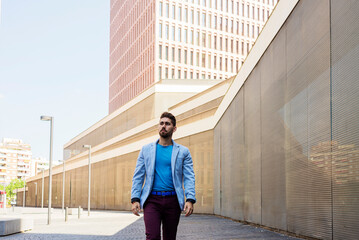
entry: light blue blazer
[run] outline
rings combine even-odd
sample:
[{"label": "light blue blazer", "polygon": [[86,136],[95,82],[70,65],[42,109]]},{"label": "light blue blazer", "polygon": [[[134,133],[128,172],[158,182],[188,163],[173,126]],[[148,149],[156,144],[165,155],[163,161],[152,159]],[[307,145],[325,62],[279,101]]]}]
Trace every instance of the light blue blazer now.
[{"label": "light blue blazer", "polygon": [[[182,208],[183,210],[185,201],[184,196],[185,195],[187,199],[191,199],[195,200],[195,175],[193,169],[193,162],[189,150],[185,147],[176,143],[172,140],[173,144],[173,148],[171,160],[171,165],[173,182],[181,210]],[[132,182],[131,199],[136,198],[140,199],[141,208],[142,208],[152,189],[153,185],[155,172],[156,146],[159,140],[158,141],[143,146],[139,154]]]}]

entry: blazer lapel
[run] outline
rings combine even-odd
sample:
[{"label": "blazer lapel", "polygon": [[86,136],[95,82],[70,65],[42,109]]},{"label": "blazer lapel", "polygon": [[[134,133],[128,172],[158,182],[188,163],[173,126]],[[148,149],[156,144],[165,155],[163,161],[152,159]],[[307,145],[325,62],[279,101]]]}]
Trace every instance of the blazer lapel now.
[{"label": "blazer lapel", "polygon": [[172,177],[176,176],[174,175],[175,171],[175,166],[177,158],[177,156],[179,152],[179,145],[177,145],[173,140],[173,148],[172,152],[171,161]]},{"label": "blazer lapel", "polygon": [[150,169],[153,174],[154,174],[155,167],[156,151],[156,145],[158,141],[153,143],[152,143],[150,155],[151,156],[150,159],[151,169]]}]

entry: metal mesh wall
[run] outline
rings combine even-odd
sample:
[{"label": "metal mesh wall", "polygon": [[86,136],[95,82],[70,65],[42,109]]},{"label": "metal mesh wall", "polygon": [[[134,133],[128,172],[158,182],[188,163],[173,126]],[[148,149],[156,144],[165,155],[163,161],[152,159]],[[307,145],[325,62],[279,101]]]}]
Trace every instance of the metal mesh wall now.
[{"label": "metal mesh wall", "polygon": [[334,239],[357,239],[359,235],[359,146],[359,83],[358,79],[359,73],[359,1],[355,0],[331,0],[331,32],[332,72],[332,120],[333,126],[332,136],[333,140],[332,149],[333,175],[333,233]]}]

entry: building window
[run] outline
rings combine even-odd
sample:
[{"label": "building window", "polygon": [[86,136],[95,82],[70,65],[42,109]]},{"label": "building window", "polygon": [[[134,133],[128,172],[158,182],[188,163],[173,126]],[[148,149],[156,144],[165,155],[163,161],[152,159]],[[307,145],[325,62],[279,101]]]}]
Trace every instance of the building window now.
[{"label": "building window", "polygon": [[241,42],[241,54],[244,55],[244,42]]},{"label": "building window", "polygon": [[247,22],[247,37],[249,37],[250,36],[249,31],[249,24]]},{"label": "building window", "polygon": [[162,38],[162,23],[159,23],[159,38]]},{"label": "building window", "polygon": [[206,57],[205,53],[202,53],[202,67],[206,67],[205,61],[205,57]]},{"label": "building window", "polygon": [[254,25],[252,25],[252,38],[256,37],[254,36],[255,32],[254,29]]},{"label": "building window", "polygon": [[217,29],[217,16],[214,16],[213,27],[215,29]]},{"label": "building window", "polygon": [[202,33],[202,46],[205,47],[206,47],[206,34],[204,33]]},{"label": "building window", "polygon": [[197,20],[196,25],[200,25],[200,13],[201,12],[197,11],[197,15],[196,20],[196,22]]},{"label": "building window", "polygon": [[228,60],[229,59],[225,58],[225,70],[227,73],[228,69]]},{"label": "building window", "polygon": [[231,47],[231,52],[234,53],[233,38],[231,41],[231,46],[230,49]]},{"label": "building window", "polygon": [[247,43],[247,55],[249,52],[249,43]]},{"label": "building window", "polygon": [[193,72],[190,72],[190,79],[193,79]]},{"label": "building window", "polygon": [[219,68],[221,72],[222,70],[222,57],[219,57]]},{"label": "building window", "polygon": [[230,32],[233,33],[233,20],[231,20],[230,23]]},{"label": "building window", "polygon": [[184,50],[184,63],[187,64],[187,50]]},{"label": "building window", "polygon": [[181,79],[181,70],[179,68],[178,73],[178,74],[177,78],[180,79]]},{"label": "building window", "polygon": [[169,39],[169,26],[167,25],[165,25],[165,37],[168,41]]},{"label": "building window", "polygon": [[185,8],[184,17],[184,21],[187,22],[188,22],[188,10],[189,9]]},{"label": "building window", "polygon": [[175,26],[171,26],[171,40],[174,41],[175,39]]},{"label": "building window", "polygon": [[165,60],[168,60],[168,46],[166,46],[165,49]]},{"label": "building window", "polygon": [[196,43],[199,47],[200,43],[200,34],[198,30],[196,33]]},{"label": "building window", "polygon": [[202,79],[205,79],[205,73],[202,74]]},{"label": "building window", "polygon": [[212,16],[213,15],[209,14],[208,19],[208,27],[211,28],[212,26]]},{"label": "building window", "polygon": [[239,70],[239,62],[240,61],[236,60],[236,72],[240,71]]},{"label": "building window", "polygon": [[208,47],[211,48],[211,34],[209,34],[208,37]]},{"label": "building window", "polygon": [[168,79],[168,68],[165,68],[165,79]]},{"label": "building window", "polygon": [[247,15],[248,19],[250,16],[249,9],[249,5],[247,5]]},{"label": "building window", "polygon": [[242,24],[242,36],[244,36],[244,23],[242,22],[241,26]]},{"label": "building window", "polygon": [[226,37],[225,42],[225,51],[228,51],[228,39]]},{"label": "building window", "polygon": [[169,3],[166,3],[165,6],[165,15],[168,19],[169,17]]},{"label": "building window", "polygon": [[244,18],[244,3],[242,3],[242,15]]},{"label": "building window", "polygon": [[159,45],[159,58],[162,59],[162,45]]},{"label": "building window", "polygon": [[199,52],[197,52],[196,55],[196,65],[199,66]]},{"label": "building window", "polygon": [[177,17],[180,22],[182,19],[182,8],[180,5],[178,8],[178,16]]},{"label": "building window", "polygon": [[207,63],[209,69],[210,67],[211,69],[211,56],[209,53],[208,58],[208,65]]},{"label": "building window", "polygon": [[161,1],[159,4],[159,15],[162,16],[162,10],[163,4]]},{"label": "building window", "polygon": [[181,63],[181,49],[178,49],[178,62]]},{"label": "building window", "polygon": [[190,65],[193,65],[194,55],[193,51],[191,51],[190,56]]},{"label": "building window", "polygon": [[228,32],[228,19],[226,17],[225,22],[225,31]]},{"label": "building window", "polygon": [[236,14],[238,17],[239,13],[239,3],[237,0],[236,5]]},{"label": "building window", "polygon": [[217,36],[214,36],[214,49],[217,49]]},{"label": "building window", "polygon": [[196,75],[196,79],[199,79],[199,73],[197,71]]},{"label": "building window", "polygon": [[217,56],[214,56],[214,64],[213,65],[214,69],[217,69]]},{"label": "building window", "polygon": [[184,31],[184,42],[188,43],[188,31],[186,28]]},{"label": "building window", "polygon": [[172,5],[172,18],[175,19],[175,5]]},{"label": "building window", "polygon": [[181,42],[181,29],[182,28],[178,27],[177,40],[177,41]]},{"label": "building window", "polygon": [[171,72],[171,79],[174,79],[175,78],[174,73],[175,75],[175,71],[172,67]]},{"label": "building window", "polygon": [[184,79],[187,79],[187,71],[184,71]]},{"label": "building window", "polygon": [[231,59],[230,70],[230,72],[233,72],[233,59]]},{"label": "building window", "polygon": [[219,40],[219,50],[222,50],[222,37],[220,37]]},{"label": "building window", "polygon": [[176,48],[172,47],[172,60],[174,63],[175,59],[175,49]]},{"label": "building window", "polygon": [[191,30],[190,39],[190,43],[193,44],[194,44],[194,32],[195,31]]},{"label": "building window", "polygon": [[239,41],[237,39],[236,44],[236,53],[239,54]]},{"label": "building window", "polygon": [[205,27],[206,27],[206,14],[204,13],[202,13],[202,26]]},{"label": "building window", "polygon": [[220,30],[222,31],[223,29],[223,19],[221,16],[219,19]]},{"label": "building window", "polygon": [[191,10],[190,17],[190,23],[194,24],[194,10]]}]

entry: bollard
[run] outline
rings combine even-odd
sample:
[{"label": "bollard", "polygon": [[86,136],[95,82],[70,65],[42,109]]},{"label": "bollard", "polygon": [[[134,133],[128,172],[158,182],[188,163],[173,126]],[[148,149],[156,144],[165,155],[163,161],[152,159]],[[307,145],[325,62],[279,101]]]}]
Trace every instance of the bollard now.
[{"label": "bollard", "polygon": [[78,219],[80,219],[81,212],[80,209],[81,211],[81,206],[79,206],[78,209]]},{"label": "bollard", "polygon": [[65,210],[65,222],[69,221],[68,220],[68,207],[66,207]]}]

